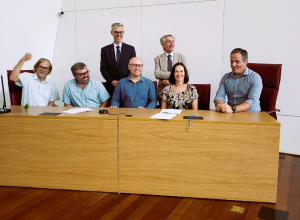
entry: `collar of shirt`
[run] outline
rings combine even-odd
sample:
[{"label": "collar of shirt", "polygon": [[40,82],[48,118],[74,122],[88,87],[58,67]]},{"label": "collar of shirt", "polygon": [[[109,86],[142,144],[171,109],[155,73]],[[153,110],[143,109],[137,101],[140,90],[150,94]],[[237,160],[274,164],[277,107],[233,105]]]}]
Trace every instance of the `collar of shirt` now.
[{"label": "collar of shirt", "polygon": [[174,52],[173,51],[169,54],[165,52],[166,57],[168,57],[168,55],[171,55],[173,59],[173,56]]},{"label": "collar of shirt", "polygon": [[[249,70],[247,66],[242,76],[247,75],[249,75]],[[236,76],[231,72],[231,74],[230,75],[234,77]]]},{"label": "collar of shirt", "polygon": [[[85,86],[83,90],[85,90],[91,82],[91,77],[90,77],[88,82]],[[74,77],[73,81],[74,79],[74,83],[78,88],[82,89],[78,84],[76,79]]]},{"label": "collar of shirt", "polygon": [[120,48],[119,47],[120,51],[121,54],[121,52],[122,48],[121,50],[122,46],[122,42],[118,45],[114,43],[113,44],[114,46],[115,58],[117,61],[117,48],[115,47],[119,46]]},{"label": "collar of shirt", "polygon": [[[130,77],[130,75],[128,75],[126,79],[127,83],[129,81],[132,81]],[[145,80],[145,79],[141,74],[140,79],[139,81],[144,82]]]},{"label": "collar of shirt", "polygon": [[168,55],[171,55],[172,67],[174,65],[174,61],[173,63],[174,59],[174,54],[173,56],[174,52],[173,51],[169,54],[165,52],[166,58],[167,61],[168,59]]},{"label": "collar of shirt", "polygon": [[46,76],[45,80],[41,82],[39,80],[36,73],[34,74],[33,75],[33,79],[36,80],[37,80],[41,83],[48,83],[48,77]]},{"label": "collar of shirt", "polygon": [[113,42],[114,47],[115,55],[117,51],[117,48],[115,47],[119,46],[120,48],[119,47],[121,53],[122,46],[122,42],[118,45],[114,43]]}]

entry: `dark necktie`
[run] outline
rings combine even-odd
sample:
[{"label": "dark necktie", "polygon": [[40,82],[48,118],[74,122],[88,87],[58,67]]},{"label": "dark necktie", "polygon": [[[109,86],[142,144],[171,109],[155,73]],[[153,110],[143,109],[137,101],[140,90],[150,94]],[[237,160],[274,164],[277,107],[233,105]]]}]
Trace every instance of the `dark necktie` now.
[{"label": "dark necktie", "polygon": [[169,55],[168,56],[168,65],[167,70],[170,71],[172,70],[172,62],[171,57],[173,56]]},{"label": "dark necktie", "polygon": [[120,58],[120,46],[115,47],[117,48],[117,66],[119,66]]}]

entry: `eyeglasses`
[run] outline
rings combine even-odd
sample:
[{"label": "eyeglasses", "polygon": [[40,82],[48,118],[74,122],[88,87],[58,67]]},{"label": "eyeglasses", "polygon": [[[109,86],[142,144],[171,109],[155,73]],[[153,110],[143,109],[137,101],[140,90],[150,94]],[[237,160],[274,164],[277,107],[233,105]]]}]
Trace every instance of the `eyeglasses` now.
[{"label": "eyeglasses", "polygon": [[132,67],[136,67],[141,68],[143,67],[143,64],[128,64],[131,65]]},{"label": "eyeglasses", "polygon": [[38,66],[39,69],[42,70],[49,71],[49,67]]},{"label": "eyeglasses", "polygon": [[74,74],[80,77],[84,77],[82,76],[87,75],[91,72],[89,70],[85,72],[80,74]]},{"label": "eyeglasses", "polygon": [[119,34],[123,34],[125,32],[123,31],[116,31],[112,32],[116,35]]}]

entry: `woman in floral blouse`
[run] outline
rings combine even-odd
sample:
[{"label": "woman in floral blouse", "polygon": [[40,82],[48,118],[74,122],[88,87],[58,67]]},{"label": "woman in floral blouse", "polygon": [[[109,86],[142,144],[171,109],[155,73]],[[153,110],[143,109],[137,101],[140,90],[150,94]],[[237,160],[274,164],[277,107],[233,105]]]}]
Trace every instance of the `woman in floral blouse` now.
[{"label": "woman in floral blouse", "polygon": [[198,94],[196,89],[192,84],[187,84],[189,80],[188,72],[186,66],[182,63],[176,63],[173,67],[171,73],[169,81],[172,84],[167,86],[159,93],[162,99],[161,104],[162,109],[168,108],[169,109],[187,109],[198,110]]}]

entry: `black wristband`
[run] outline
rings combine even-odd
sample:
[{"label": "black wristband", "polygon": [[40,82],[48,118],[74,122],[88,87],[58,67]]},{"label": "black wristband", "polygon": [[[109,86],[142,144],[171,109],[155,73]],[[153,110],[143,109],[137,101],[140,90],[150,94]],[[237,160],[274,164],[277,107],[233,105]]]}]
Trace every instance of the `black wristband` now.
[{"label": "black wristband", "polygon": [[234,114],[236,111],[236,107],[234,106],[231,107],[233,112]]}]

